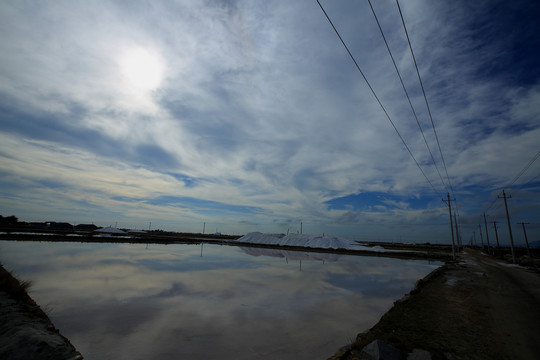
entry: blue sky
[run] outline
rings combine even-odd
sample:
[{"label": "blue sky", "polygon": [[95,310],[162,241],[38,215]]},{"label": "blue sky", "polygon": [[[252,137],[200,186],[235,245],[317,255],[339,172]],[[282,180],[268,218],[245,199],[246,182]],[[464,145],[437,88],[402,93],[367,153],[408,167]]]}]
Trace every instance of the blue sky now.
[{"label": "blue sky", "polygon": [[[302,222],[304,232],[351,236],[368,240],[449,242],[448,209],[441,200],[447,193],[416,123],[367,1],[320,1],[335,25],[433,187],[426,180],[397,135],[315,1],[214,1],[195,2],[56,1],[52,2],[4,1],[0,6],[0,213],[31,221],[53,220],[137,228],[156,228],[179,231],[218,231],[229,233],[299,231]],[[439,2],[416,0],[400,2],[455,196],[464,242],[468,240],[485,210],[490,221],[499,221],[501,242],[506,235],[503,200],[495,200],[503,187],[513,196],[509,201],[515,240],[523,242],[516,221],[529,222],[529,240],[539,240],[539,160],[508,188],[514,178],[540,149],[540,39],[540,5],[534,1],[463,1]],[[373,1],[373,5],[443,180],[448,183],[395,1]]]}]

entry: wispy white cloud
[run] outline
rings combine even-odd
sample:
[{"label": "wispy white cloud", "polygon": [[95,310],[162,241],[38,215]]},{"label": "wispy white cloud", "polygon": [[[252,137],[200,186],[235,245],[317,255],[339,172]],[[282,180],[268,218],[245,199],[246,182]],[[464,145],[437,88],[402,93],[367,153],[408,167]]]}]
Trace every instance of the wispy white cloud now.
[{"label": "wispy white cloud", "polygon": [[[186,223],[207,219],[271,225],[299,219],[316,224],[333,223],[347,214],[347,210],[329,209],[326,201],[356,193],[385,192],[402,197],[404,213],[377,210],[372,215],[378,219],[430,219],[407,209],[408,197],[423,196],[427,212],[441,207],[440,196],[446,193],[426,149],[367,3],[323,3],[394,122],[439,194],[435,194],[406,151],[324,17],[316,3],[246,2],[178,2],[174,4],[123,3],[111,1],[34,4],[23,1],[1,4],[0,100],[2,132],[2,182],[12,189],[1,201],[24,219],[26,206],[20,200],[34,200],[67,209],[81,200],[124,217],[137,216],[170,220],[184,218]],[[518,36],[533,40],[534,24],[516,25],[516,35],[503,30],[522,9],[496,2],[438,4],[418,0],[401,4],[452,183],[457,193],[476,185],[492,188],[504,185],[538,150],[538,72],[526,58],[535,56]],[[384,1],[374,5],[442,175],[446,178],[394,1]],[[175,206],[147,204],[160,196],[183,197],[264,210],[223,218]],[[156,61],[163,75],[152,88],[137,87],[125,72],[125,58],[142,51]],[[539,10],[529,3],[529,13]],[[509,16],[500,16],[505,8]]]}]

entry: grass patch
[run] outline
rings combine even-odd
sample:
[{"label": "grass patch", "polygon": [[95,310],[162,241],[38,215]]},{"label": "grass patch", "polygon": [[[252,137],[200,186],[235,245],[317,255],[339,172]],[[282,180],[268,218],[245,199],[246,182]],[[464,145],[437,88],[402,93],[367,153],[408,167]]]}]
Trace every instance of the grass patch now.
[{"label": "grass patch", "polygon": [[22,281],[17,279],[12,273],[7,270],[0,263],[0,291],[6,292],[9,296],[17,300],[28,298],[27,290],[32,286],[32,281]]}]

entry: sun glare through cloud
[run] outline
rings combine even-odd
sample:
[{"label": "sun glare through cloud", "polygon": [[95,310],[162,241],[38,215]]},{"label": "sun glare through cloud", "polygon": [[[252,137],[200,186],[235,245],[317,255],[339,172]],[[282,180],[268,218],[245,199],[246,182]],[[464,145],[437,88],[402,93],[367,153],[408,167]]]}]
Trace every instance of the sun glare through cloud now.
[{"label": "sun glare through cloud", "polygon": [[151,50],[139,47],[127,50],[121,57],[120,62],[121,72],[127,84],[139,90],[148,91],[154,90],[159,87],[163,79],[164,73],[164,65],[159,55]]}]

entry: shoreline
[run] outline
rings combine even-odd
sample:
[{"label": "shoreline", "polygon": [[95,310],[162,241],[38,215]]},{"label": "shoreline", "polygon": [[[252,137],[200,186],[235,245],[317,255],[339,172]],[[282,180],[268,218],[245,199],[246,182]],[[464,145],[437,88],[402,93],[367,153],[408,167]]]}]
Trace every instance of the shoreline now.
[{"label": "shoreline", "polygon": [[63,336],[40,307],[29,295],[26,290],[30,283],[21,282],[0,264],[0,358],[15,360],[81,360],[84,358],[74,347],[67,338]]},{"label": "shoreline", "polygon": [[365,355],[380,352],[394,353],[392,359],[472,360],[477,359],[535,359],[540,350],[540,345],[535,337],[540,321],[540,272],[538,267],[530,268],[509,264],[476,250],[468,249],[454,262],[448,262],[418,281],[413,289],[393,305],[372,328],[357,335],[356,340],[338,350],[329,360],[343,360],[372,359]]}]

